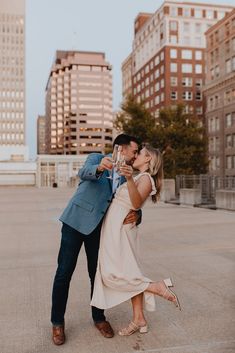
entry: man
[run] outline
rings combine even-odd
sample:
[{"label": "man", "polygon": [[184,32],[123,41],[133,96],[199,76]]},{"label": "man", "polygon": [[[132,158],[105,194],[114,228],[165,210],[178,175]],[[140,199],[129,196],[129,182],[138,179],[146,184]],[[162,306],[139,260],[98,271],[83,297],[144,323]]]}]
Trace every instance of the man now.
[{"label": "man", "polygon": [[[116,176],[115,174],[113,179],[108,178],[113,166],[111,156],[107,156],[97,153],[92,153],[88,157],[83,168],[78,173],[81,180],[78,188],[60,218],[63,223],[61,243],[58,258],[58,265],[53,285],[51,319],[52,325],[52,336],[54,344],[59,345],[65,343],[64,322],[64,318],[68,296],[70,281],[76,266],[77,259],[82,245],[84,244],[87,258],[88,269],[91,285],[91,296],[92,296],[97,264],[100,238],[100,232],[103,218],[111,202],[114,192],[118,185]],[[138,150],[138,141],[133,137],[121,133],[114,141],[113,145],[117,144],[122,146],[122,154],[125,156],[126,164],[132,164],[136,158]],[[104,337],[109,338],[114,336],[113,329],[105,317],[104,311],[92,306],[92,317],[96,327]],[[127,217],[124,221],[125,224],[136,222],[138,217],[135,211],[130,211]],[[120,177],[120,184],[125,181],[124,177]]]}]

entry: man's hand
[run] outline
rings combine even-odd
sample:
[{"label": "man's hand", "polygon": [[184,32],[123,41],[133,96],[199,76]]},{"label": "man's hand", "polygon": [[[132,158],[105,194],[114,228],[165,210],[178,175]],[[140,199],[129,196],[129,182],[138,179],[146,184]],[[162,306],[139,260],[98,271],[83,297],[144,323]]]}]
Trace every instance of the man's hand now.
[{"label": "man's hand", "polygon": [[97,169],[98,172],[103,172],[105,170],[112,170],[113,166],[113,162],[111,157],[104,157],[101,161]]},{"label": "man's hand", "polygon": [[139,217],[139,215],[137,211],[131,210],[128,214],[124,220],[123,224],[128,224],[135,223],[135,225]]}]

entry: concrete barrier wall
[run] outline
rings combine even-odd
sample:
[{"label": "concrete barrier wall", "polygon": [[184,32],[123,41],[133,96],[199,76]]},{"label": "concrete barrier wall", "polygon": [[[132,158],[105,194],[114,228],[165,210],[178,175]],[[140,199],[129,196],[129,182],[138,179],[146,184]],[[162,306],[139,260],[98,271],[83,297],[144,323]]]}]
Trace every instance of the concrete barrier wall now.
[{"label": "concrete barrier wall", "polygon": [[201,191],[198,189],[180,189],[180,204],[191,205],[196,205],[201,204]]},{"label": "concrete barrier wall", "polygon": [[161,200],[163,201],[167,201],[174,200],[175,198],[175,180],[173,179],[164,179],[163,184],[163,186],[161,194]]},{"label": "concrete barrier wall", "polygon": [[229,190],[217,190],[216,193],[216,207],[219,208],[229,210],[234,210],[235,212],[235,191]]},{"label": "concrete barrier wall", "polygon": [[34,162],[0,162],[0,186],[35,186],[36,184],[36,163]]},{"label": "concrete barrier wall", "polygon": [[35,186],[36,184],[36,175],[35,173],[29,174],[10,174],[4,173],[6,174],[0,174],[0,186]]}]

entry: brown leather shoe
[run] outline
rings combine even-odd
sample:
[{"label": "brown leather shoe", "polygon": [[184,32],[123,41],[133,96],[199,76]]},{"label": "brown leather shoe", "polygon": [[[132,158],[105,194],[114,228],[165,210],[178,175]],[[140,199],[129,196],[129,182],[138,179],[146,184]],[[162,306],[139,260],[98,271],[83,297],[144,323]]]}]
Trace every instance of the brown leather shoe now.
[{"label": "brown leather shoe", "polygon": [[95,323],[95,325],[96,327],[105,338],[112,338],[114,336],[114,332],[109,322],[107,321],[102,321],[104,322]]},{"label": "brown leather shoe", "polygon": [[60,345],[64,344],[65,340],[64,326],[53,326],[52,329],[52,338],[55,345]]}]

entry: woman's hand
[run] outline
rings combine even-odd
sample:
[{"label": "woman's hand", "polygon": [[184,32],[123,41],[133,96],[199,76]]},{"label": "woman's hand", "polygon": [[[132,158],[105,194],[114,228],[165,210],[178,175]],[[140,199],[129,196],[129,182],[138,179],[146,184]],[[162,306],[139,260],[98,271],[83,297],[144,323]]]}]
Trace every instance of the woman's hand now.
[{"label": "woman's hand", "polygon": [[129,165],[122,165],[124,166],[120,166],[119,171],[120,175],[125,176],[126,179],[129,180],[132,178],[133,172],[133,168]]}]

